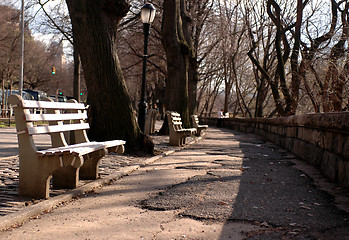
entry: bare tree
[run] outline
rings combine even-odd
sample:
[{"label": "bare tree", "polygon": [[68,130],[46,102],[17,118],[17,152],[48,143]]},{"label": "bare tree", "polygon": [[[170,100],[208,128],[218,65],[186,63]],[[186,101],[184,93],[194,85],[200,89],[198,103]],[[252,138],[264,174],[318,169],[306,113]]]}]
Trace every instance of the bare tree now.
[{"label": "bare tree", "polygon": [[[265,65],[266,61],[264,61],[264,66],[253,56],[252,51],[254,51],[256,47],[251,29],[249,34],[252,41],[252,48],[249,53],[249,56],[254,64],[268,82],[272,92],[277,112],[281,115],[290,115],[295,114],[298,105],[300,81],[299,70],[299,60],[301,40],[301,29],[303,18],[303,12],[304,8],[309,1],[297,0],[295,20],[294,23],[292,13],[290,16],[286,16],[277,2],[273,0],[267,0],[266,5],[267,13],[275,28],[275,40],[274,40],[277,64],[274,74],[266,69],[267,65]],[[287,70],[287,62],[290,60],[292,78],[290,85],[288,82],[286,68]],[[290,30],[292,38],[288,39],[287,32]],[[289,41],[293,42],[293,47],[292,50]],[[265,38],[270,42],[270,31],[269,33],[269,37]],[[282,5],[287,6],[291,9],[291,5]]]},{"label": "bare tree", "polygon": [[[20,12],[12,7],[0,5],[0,32],[2,32],[0,39],[0,77],[2,84],[2,93],[6,88],[10,91],[17,88],[19,81],[19,43],[20,32],[17,26],[19,20]],[[50,68],[47,63],[50,57],[46,50],[46,46],[41,42],[34,39],[28,28],[29,21],[26,21],[25,36],[25,50],[26,62],[24,72],[24,88],[33,88],[41,86],[48,80],[49,68]],[[3,94],[1,99],[2,105],[2,109],[4,109],[6,102],[5,94]]]},{"label": "bare tree", "polygon": [[[74,48],[74,43],[69,15],[67,13],[67,7],[65,1],[61,0],[57,3],[51,8],[46,8],[49,2],[49,1],[36,0],[33,2],[34,6],[38,5],[40,6],[39,11],[35,12],[35,17],[41,10],[43,13],[43,21],[41,21],[37,29],[44,33],[48,33],[50,34],[55,33],[54,36],[57,42],[57,36],[59,36],[59,41],[63,43],[63,40],[68,41],[72,45],[73,49],[73,58],[74,62],[73,69],[73,83],[70,87],[73,97],[78,101],[80,101],[81,86],[81,82],[80,59],[79,54],[76,48]],[[69,77],[65,79],[70,79]]]},{"label": "bare tree", "polygon": [[[342,32],[338,42],[334,45],[331,49],[329,60],[327,73],[323,87],[322,96],[323,110],[326,112],[330,111],[334,111],[338,112],[343,110],[343,96],[342,96],[345,83],[347,79],[346,75],[349,73],[348,70],[349,64],[348,60],[349,56],[346,53],[345,44],[347,43],[349,35],[349,24],[348,20],[349,14],[349,1],[341,1],[341,4],[338,5],[338,9],[341,13]],[[340,67],[340,63],[338,61],[344,58],[344,67]],[[343,9],[339,8],[343,5]]]},{"label": "bare tree", "polygon": [[[249,39],[250,48],[247,54],[252,62],[252,68],[256,86],[256,91],[255,110],[254,117],[263,117],[265,112],[264,108],[268,105],[266,102],[269,91],[268,81],[275,66],[276,55],[272,43],[272,39],[275,34],[268,18],[265,17],[266,13],[266,9],[263,4],[257,3],[258,2],[244,1],[244,17]],[[269,115],[272,112],[268,112]]]}]

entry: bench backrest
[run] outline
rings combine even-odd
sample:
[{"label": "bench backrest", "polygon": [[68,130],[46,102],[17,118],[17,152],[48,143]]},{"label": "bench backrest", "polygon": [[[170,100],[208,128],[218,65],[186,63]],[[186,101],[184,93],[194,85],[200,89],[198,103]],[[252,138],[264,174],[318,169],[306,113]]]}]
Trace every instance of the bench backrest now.
[{"label": "bench backrest", "polygon": [[199,124],[199,119],[197,115],[192,115],[192,124],[194,128],[198,128]]},{"label": "bench backrest", "polygon": [[[53,102],[53,100],[47,99],[47,101],[42,101],[24,100],[20,95],[11,95],[9,98],[9,102],[13,107],[15,116],[19,145],[30,144],[35,152],[36,148],[32,136],[38,134],[51,134],[52,147],[68,146],[64,133],[69,133],[70,131],[74,131],[75,143],[88,142],[88,140],[85,129],[89,129],[89,124],[84,122],[87,118],[86,108],[84,104],[78,103],[74,100],[69,100],[72,102]],[[66,134],[67,137],[70,134]]]},{"label": "bench backrest", "polygon": [[165,113],[167,113],[168,121],[170,130],[178,131],[182,129],[182,122],[180,114],[176,112],[172,112],[168,111]]}]

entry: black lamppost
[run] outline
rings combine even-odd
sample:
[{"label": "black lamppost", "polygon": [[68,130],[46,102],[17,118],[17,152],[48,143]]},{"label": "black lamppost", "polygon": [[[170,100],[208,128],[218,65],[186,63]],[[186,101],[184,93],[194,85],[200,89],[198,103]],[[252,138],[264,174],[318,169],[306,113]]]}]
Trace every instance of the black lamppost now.
[{"label": "black lamppost", "polygon": [[139,104],[138,123],[142,132],[144,132],[145,126],[146,110],[147,104],[145,101],[146,78],[147,56],[148,52],[147,47],[148,49],[148,40],[150,28],[150,26],[154,19],[156,10],[152,4],[148,3],[147,3],[142,7],[141,12],[141,19],[143,23],[144,37],[144,47],[143,66],[142,81],[141,96]]}]

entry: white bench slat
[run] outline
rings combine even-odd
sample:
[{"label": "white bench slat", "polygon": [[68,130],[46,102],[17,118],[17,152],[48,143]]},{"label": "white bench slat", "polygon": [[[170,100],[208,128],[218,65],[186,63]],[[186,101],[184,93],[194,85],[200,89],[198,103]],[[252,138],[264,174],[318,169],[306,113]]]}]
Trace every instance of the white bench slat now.
[{"label": "white bench slat", "polygon": [[55,121],[74,120],[86,120],[87,118],[87,113],[85,112],[81,113],[77,113],[61,114],[25,114],[25,117],[26,121]]},{"label": "white bench slat", "polygon": [[39,134],[43,134],[60,132],[78,130],[84,130],[89,129],[89,124],[87,123],[82,123],[80,124],[59,125],[48,125],[42,126],[28,127],[28,134],[30,135]]},{"label": "white bench slat", "polygon": [[44,150],[38,151],[37,152],[38,155],[41,156],[64,155],[62,154],[72,154],[76,156],[82,156],[89,153],[93,152],[97,150],[101,150],[105,148],[105,146],[101,143],[92,142],[88,142],[88,143],[79,144],[71,145],[64,147],[52,148]]},{"label": "white bench slat", "polygon": [[196,128],[182,129],[182,128],[175,131],[180,132],[195,132],[197,129]]},{"label": "white bench slat", "polygon": [[102,142],[106,148],[108,148],[112,147],[126,144],[126,141],[122,140],[112,140],[108,141]]},{"label": "white bench slat", "polygon": [[22,107],[25,108],[37,108],[56,109],[74,109],[81,110],[86,109],[85,105],[82,103],[76,103],[58,102],[41,101],[29,100],[24,100],[22,104]]},{"label": "white bench slat", "polygon": [[112,141],[100,142],[88,142],[71,145],[63,147],[54,148],[50,148],[45,150],[37,151],[37,154],[40,156],[60,155],[67,154],[72,154],[77,156],[81,156],[90,153],[94,151],[117,146],[122,145],[124,145],[126,142],[122,140],[110,140]]}]

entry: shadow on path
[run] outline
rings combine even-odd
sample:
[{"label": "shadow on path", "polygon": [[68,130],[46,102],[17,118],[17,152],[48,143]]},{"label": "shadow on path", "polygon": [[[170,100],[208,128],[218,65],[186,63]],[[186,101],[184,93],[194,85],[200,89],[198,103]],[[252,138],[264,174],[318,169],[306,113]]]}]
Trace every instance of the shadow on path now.
[{"label": "shadow on path", "polygon": [[178,166],[177,169],[200,170],[205,170],[207,174],[194,176],[183,183],[174,185],[155,196],[142,202],[145,208],[155,210],[179,210],[179,216],[201,220],[225,222],[220,238],[225,240],[234,222],[247,223],[259,226],[258,230],[245,233],[246,239],[348,239],[349,214],[334,206],[332,196],[318,189],[307,175],[295,168],[293,161],[295,156],[255,135],[234,131],[213,129],[216,138],[212,138],[210,134],[201,142],[184,151],[197,149],[210,157],[206,164],[198,164]]}]

